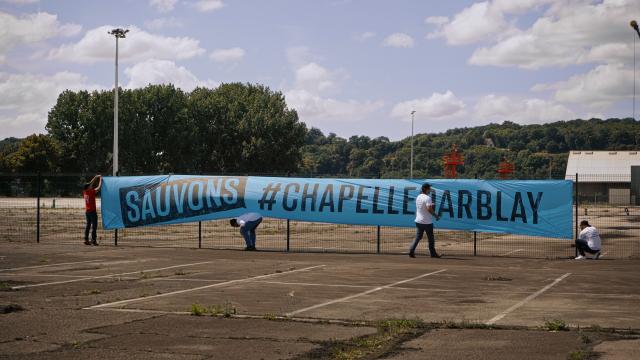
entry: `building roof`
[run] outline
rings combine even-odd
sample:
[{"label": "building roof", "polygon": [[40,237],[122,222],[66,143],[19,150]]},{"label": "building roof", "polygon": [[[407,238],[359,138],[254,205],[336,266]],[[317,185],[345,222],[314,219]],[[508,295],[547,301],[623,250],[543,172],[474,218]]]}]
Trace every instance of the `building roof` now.
[{"label": "building roof", "polygon": [[580,182],[631,182],[631,166],[640,166],[640,151],[570,151],[565,175],[565,179],[574,180],[576,172]]}]

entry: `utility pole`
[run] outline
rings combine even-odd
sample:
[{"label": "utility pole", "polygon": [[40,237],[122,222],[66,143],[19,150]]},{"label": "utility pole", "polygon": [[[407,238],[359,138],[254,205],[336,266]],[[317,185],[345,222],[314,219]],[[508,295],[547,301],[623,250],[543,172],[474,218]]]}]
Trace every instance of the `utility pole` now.
[{"label": "utility pole", "polygon": [[114,130],[113,153],[112,159],[113,163],[113,176],[118,176],[118,95],[119,91],[118,78],[118,40],[121,38],[125,38],[129,30],[124,29],[120,28],[116,28],[109,32],[109,34],[114,35],[116,40],[115,65],[115,76],[114,99]]},{"label": "utility pole", "polygon": [[413,110],[411,112],[411,144],[410,165],[410,178],[413,179],[413,173],[414,143],[414,116],[416,112],[417,111]]}]

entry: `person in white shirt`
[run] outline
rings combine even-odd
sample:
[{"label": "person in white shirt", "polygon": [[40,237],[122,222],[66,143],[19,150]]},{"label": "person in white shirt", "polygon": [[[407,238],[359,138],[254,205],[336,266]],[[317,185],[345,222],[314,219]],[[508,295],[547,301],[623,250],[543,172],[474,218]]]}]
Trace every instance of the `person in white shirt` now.
[{"label": "person in white shirt", "polygon": [[601,245],[601,239],[597,229],[589,224],[587,220],[582,220],[579,226],[581,230],[578,237],[575,242],[576,247],[580,255],[574,259],[578,260],[586,259],[585,251],[591,254],[594,254],[593,259],[596,260],[600,257]]},{"label": "person in white shirt", "polygon": [[240,232],[245,240],[246,246],[245,251],[256,251],[255,242],[256,244],[256,235],[255,231],[258,226],[262,221],[262,217],[260,213],[252,212],[250,213],[246,213],[236,218],[230,219],[230,225],[234,227],[240,227]]},{"label": "person in white shirt", "polygon": [[426,231],[429,251],[432,258],[439,258],[440,256],[435,249],[435,243],[433,225],[433,218],[439,221],[439,216],[435,213],[434,204],[431,197],[428,195],[431,190],[430,184],[426,183],[421,186],[421,193],[416,199],[416,216],[415,220],[416,228],[416,236],[409,251],[409,256],[413,258],[415,257],[415,250]]}]

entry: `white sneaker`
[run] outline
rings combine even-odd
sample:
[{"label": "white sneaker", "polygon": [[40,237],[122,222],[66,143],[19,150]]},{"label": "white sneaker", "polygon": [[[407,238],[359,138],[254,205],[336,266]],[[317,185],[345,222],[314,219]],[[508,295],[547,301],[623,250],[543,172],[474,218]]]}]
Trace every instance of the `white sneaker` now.
[{"label": "white sneaker", "polygon": [[595,253],[593,257],[593,260],[598,260],[601,255],[601,252],[599,251]]},{"label": "white sneaker", "polygon": [[575,260],[581,260],[586,259],[586,257],[581,255],[580,255],[576,257],[575,256]]}]

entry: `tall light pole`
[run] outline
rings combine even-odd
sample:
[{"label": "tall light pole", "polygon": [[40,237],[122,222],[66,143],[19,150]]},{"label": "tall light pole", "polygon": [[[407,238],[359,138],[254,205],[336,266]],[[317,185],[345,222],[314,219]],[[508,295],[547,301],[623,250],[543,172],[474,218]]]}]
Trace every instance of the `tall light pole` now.
[{"label": "tall light pole", "polygon": [[112,158],[113,164],[113,176],[118,176],[118,95],[119,91],[118,82],[118,42],[119,38],[125,38],[129,30],[120,28],[116,28],[108,33],[115,36],[116,41],[115,64],[115,76],[114,99],[114,131],[113,154]]},{"label": "tall light pole", "polygon": [[410,165],[410,178],[413,179],[413,167],[414,147],[414,115],[416,111],[412,109],[411,114],[411,144]]},{"label": "tall light pole", "polygon": [[[636,90],[636,39],[634,34],[633,51],[633,118],[635,121],[635,108],[636,100],[635,102]],[[635,31],[638,35],[640,38],[640,30],[638,25],[636,21],[634,20],[630,21],[630,25]]]}]

